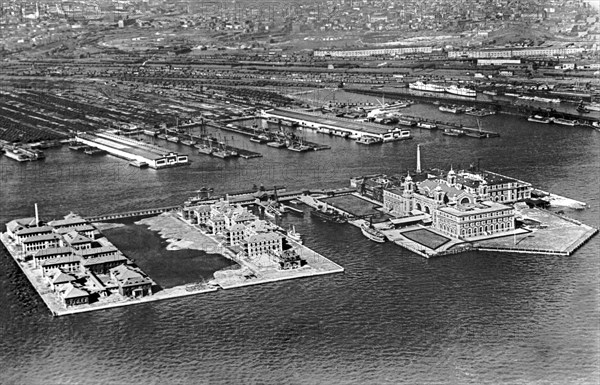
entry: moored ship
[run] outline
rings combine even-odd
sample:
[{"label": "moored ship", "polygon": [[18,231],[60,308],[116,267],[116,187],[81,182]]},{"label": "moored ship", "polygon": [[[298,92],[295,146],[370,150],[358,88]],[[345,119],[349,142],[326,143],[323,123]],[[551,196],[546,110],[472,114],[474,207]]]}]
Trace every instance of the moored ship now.
[{"label": "moored ship", "polygon": [[445,88],[446,92],[454,95],[470,97],[476,97],[478,93],[474,90],[469,88],[456,86],[457,85],[452,85],[450,86]]},{"label": "moored ship", "polygon": [[289,238],[298,243],[301,244],[303,243],[302,239],[300,234],[296,232],[295,227],[296,226],[292,226],[286,233]]},{"label": "moored ship", "polygon": [[315,209],[311,210],[311,216],[327,221],[335,223],[347,223],[347,218],[343,216],[334,210],[330,208],[325,208],[323,209]]},{"label": "moored ship", "polygon": [[420,91],[435,92],[442,93],[446,91],[444,87],[436,84],[426,83],[419,81],[417,81],[413,83],[409,83],[409,89],[412,89]]},{"label": "moored ship", "polygon": [[369,145],[373,144],[380,143],[382,142],[380,138],[375,137],[367,135],[363,135],[365,136],[361,136],[360,138],[356,140],[356,143],[361,144]]},{"label": "moored ship", "polygon": [[437,129],[438,127],[436,124],[428,122],[418,122],[417,125],[417,127],[431,130]]},{"label": "moored ship", "polygon": [[457,114],[464,112],[463,108],[460,107],[455,105],[440,105],[438,109],[442,112],[447,112]]},{"label": "moored ship", "polygon": [[577,122],[575,120],[571,120],[562,118],[553,118],[553,122],[557,124],[569,126],[575,126]]},{"label": "moored ship", "polygon": [[384,243],[386,240],[385,235],[376,229],[372,227],[369,223],[363,223],[361,226],[361,231],[363,235],[369,239],[375,242],[380,243]]},{"label": "moored ship", "polygon": [[540,115],[530,115],[527,120],[531,122],[541,123],[543,124],[547,124],[551,123],[551,119],[547,117],[544,117]]},{"label": "moored ship", "polygon": [[180,140],[178,136],[174,136],[170,135],[172,136],[166,136],[166,138],[165,139],[170,142],[177,143],[179,143]]}]

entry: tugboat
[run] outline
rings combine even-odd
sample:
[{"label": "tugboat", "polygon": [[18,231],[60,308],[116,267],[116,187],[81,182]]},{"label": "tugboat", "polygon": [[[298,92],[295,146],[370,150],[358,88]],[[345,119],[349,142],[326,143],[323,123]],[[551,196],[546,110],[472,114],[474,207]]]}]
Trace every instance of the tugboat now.
[{"label": "tugboat", "polygon": [[212,150],[212,146],[209,141],[208,144],[198,144],[194,146],[194,147],[198,149],[198,153],[200,154],[204,154],[209,155],[212,153],[213,149]]},{"label": "tugboat", "polygon": [[303,242],[300,234],[295,231],[295,226],[292,226],[287,232],[287,236],[294,241],[300,244],[304,243]]},{"label": "tugboat", "polygon": [[527,120],[531,122],[541,123],[543,124],[547,124],[551,123],[551,119],[540,115],[530,115]]},{"label": "tugboat", "polygon": [[364,222],[361,226],[361,231],[363,235],[369,239],[375,242],[380,243],[384,243],[386,240],[385,235],[373,227],[371,223]]}]

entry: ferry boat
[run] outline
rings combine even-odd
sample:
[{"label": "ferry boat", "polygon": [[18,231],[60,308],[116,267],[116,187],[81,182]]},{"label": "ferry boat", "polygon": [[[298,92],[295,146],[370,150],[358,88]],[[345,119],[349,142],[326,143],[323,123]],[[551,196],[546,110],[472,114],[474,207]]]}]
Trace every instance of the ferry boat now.
[{"label": "ferry boat", "polygon": [[436,124],[427,122],[418,122],[417,125],[417,127],[427,129],[434,130],[432,129],[437,129],[438,127]]},{"label": "ferry boat", "polygon": [[589,104],[584,107],[591,111],[600,111],[600,103],[594,102],[593,102]]},{"label": "ferry boat", "polygon": [[365,135],[356,140],[356,143],[361,144],[369,145],[374,144],[381,143],[381,139],[376,137],[370,136]]},{"label": "ferry boat", "polygon": [[442,112],[447,112],[457,114],[464,112],[464,111],[461,107],[453,105],[442,105],[437,109]]},{"label": "ferry boat", "polygon": [[455,85],[452,85],[444,89],[446,92],[455,95],[470,97],[476,97],[477,95],[476,91],[475,90],[464,87],[460,87]]},{"label": "ferry boat", "polygon": [[257,136],[252,136],[250,139],[250,141],[257,143],[262,144],[269,142],[269,137],[263,134],[261,134]]},{"label": "ferry boat", "polygon": [[404,125],[407,126],[416,126],[417,124],[417,122],[415,120],[403,118],[399,118],[398,120],[398,124]]},{"label": "ferry boat", "polygon": [[533,100],[538,102],[553,103],[557,104],[561,102],[562,101],[558,98],[547,98],[535,96],[534,95]]},{"label": "ferry boat", "polygon": [[544,117],[540,115],[530,115],[527,120],[531,122],[541,123],[543,124],[547,124],[551,123],[551,119],[547,117]]},{"label": "ferry boat", "polygon": [[409,83],[409,89],[415,89],[413,90],[432,92],[437,92],[442,93],[446,91],[445,87],[435,84],[426,83],[419,81],[417,81],[413,83]]},{"label": "ferry boat", "polygon": [[449,136],[460,137],[465,135],[465,131],[460,129],[450,128],[446,128],[443,132],[442,134],[445,135]]},{"label": "ferry boat", "polygon": [[284,142],[280,141],[270,141],[272,142],[267,142],[267,146],[277,148],[281,148],[286,147],[286,144]]},{"label": "ferry boat", "polygon": [[6,156],[11,159],[15,160],[19,162],[23,162],[35,160],[33,157],[25,153],[19,149],[13,149],[7,148],[5,151],[5,156]]},{"label": "ferry boat", "polygon": [[363,223],[361,226],[361,231],[363,235],[369,239],[375,242],[380,243],[384,243],[386,240],[385,235],[371,226],[371,225],[367,223]]},{"label": "ferry boat", "polygon": [[165,139],[170,142],[177,143],[179,143],[180,140],[178,136],[166,136],[166,138]]},{"label": "ferry boat", "polygon": [[574,126],[576,125],[576,121],[562,118],[553,118],[553,122],[557,124],[569,126]]},{"label": "ferry boat", "polygon": [[157,135],[159,133],[155,130],[144,129],[142,132],[144,132],[142,133],[149,136],[153,136],[153,137]]},{"label": "ferry boat", "polygon": [[295,231],[295,226],[292,226],[287,232],[287,236],[294,241],[300,244],[304,243],[303,242],[300,234]]}]

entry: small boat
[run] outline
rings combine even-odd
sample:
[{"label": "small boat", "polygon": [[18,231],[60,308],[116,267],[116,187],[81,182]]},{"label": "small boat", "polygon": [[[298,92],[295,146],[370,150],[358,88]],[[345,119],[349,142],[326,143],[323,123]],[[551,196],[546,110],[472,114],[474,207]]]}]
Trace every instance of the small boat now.
[{"label": "small boat", "polygon": [[166,136],[166,140],[170,142],[177,143],[179,143],[180,140],[178,136]]},{"label": "small boat", "polygon": [[442,134],[445,135],[449,136],[460,137],[465,135],[465,131],[463,130],[451,128],[446,128],[443,132]]},{"label": "small boat", "polygon": [[541,123],[543,124],[547,124],[551,123],[551,119],[547,117],[544,117],[540,115],[530,115],[527,120],[531,122]]},{"label": "small boat", "polygon": [[70,150],[79,151],[84,151],[88,146],[81,142],[75,141],[71,141],[70,143],[69,141],[69,146],[68,146]]},{"label": "small boat", "polygon": [[458,106],[452,105],[442,105],[437,109],[442,112],[447,112],[455,114],[458,114],[464,112],[464,109]]},{"label": "small boat", "polygon": [[438,127],[436,124],[427,122],[418,122],[417,125],[417,127],[427,129],[434,130],[432,129],[437,129]]},{"label": "small boat", "polygon": [[129,165],[140,168],[145,168],[149,166],[148,163],[141,161],[137,160],[133,160],[129,162]]},{"label": "small boat", "polygon": [[499,94],[496,91],[492,90],[486,90],[482,92],[484,93],[482,94],[485,94],[491,96],[496,96]]},{"label": "small boat", "polygon": [[204,154],[209,155],[212,153],[213,149],[209,141],[209,144],[198,144],[194,146],[194,147],[198,149],[198,153],[200,154]]},{"label": "small boat", "polygon": [[88,147],[88,148],[84,150],[84,153],[91,156],[98,155],[102,155],[108,153],[105,150],[93,147]]},{"label": "small boat", "polygon": [[363,223],[361,226],[361,230],[362,234],[366,236],[369,239],[375,242],[380,243],[384,243],[386,240],[385,235],[367,223]]},{"label": "small boat", "polygon": [[411,119],[399,118],[398,120],[398,124],[409,126],[416,126],[417,124],[417,122],[416,121]]},{"label": "small boat", "polygon": [[157,135],[159,133],[155,130],[144,129],[142,132],[144,132],[142,133],[149,136],[153,136],[153,137]]},{"label": "small boat", "polygon": [[361,144],[369,145],[373,144],[382,143],[382,140],[379,138],[371,136],[363,136],[356,140],[356,143]]},{"label": "small boat", "polygon": [[270,141],[272,142],[267,142],[267,146],[277,148],[281,148],[286,147],[286,144],[284,142],[280,141]]},{"label": "small boat", "polygon": [[250,141],[257,143],[264,144],[262,143],[267,143],[270,141],[269,137],[263,134],[256,136],[252,136],[250,139]]},{"label": "small boat", "polygon": [[287,236],[294,241],[300,244],[304,243],[303,242],[300,234],[295,231],[295,226],[292,226],[287,232]]},{"label": "small boat", "polygon": [[574,120],[565,119],[561,118],[553,118],[553,122],[557,124],[569,126],[575,126],[577,122]]}]

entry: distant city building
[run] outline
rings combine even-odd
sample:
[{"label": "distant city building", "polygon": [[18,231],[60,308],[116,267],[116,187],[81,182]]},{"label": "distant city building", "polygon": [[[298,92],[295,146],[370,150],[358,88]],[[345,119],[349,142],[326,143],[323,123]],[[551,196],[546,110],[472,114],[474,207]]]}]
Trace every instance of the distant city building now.
[{"label": "distant city building", "polygon": [[350,50],[314,50],[314,56],[319,57],[327,56],[336,57],[364,57],[378,55],[397,55],[417,53],[433,53],[433,47],[404,47],[402,48],[384,48],[372,49]]},{"label": "distant city building", "polygon": [[552,47],[548,48],[538,48],[513,48],[491,49],[487,49],[467,51],[452,51],[448,52],[448,58],[454,59],[465,58],[474,58],[478,59],[483,58],[507,58],[518,57],[541,56],[563,56],[580,54],[586,51],[586,49],[581,47],[556,48]]}]

